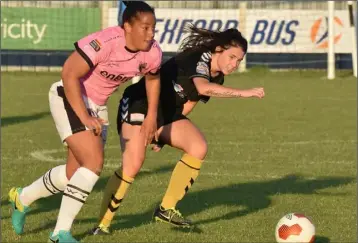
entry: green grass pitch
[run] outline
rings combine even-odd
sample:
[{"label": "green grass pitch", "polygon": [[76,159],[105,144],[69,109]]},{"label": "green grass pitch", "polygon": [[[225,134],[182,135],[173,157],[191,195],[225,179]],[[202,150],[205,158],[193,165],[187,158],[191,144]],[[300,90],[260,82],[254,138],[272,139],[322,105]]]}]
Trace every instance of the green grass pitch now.
[{"label": "green grass pitch", "polygon": [[[315,224],[318,242],[356,242],[356,119],[357,88],[355,79],[348,72],[337,72],[336,80],[327,80],[325,71],[311,71],[271,72],[263,69],[256,69],[243,74],[233,75],[226,79],[226,85],[243,88],[261,86],[265,88],[266,95],[265,99],[222,99],[212,98],[208,104],[199,104],[190,116],[191,120],[201,128],[209,142],[209,152],[197,181],[178,207],[183,214],[194,221],[198,227],[191,231],[183,231],[164,224],[151,222],[151,216],[154,208],[161,200],[176,162],[181,157],[181,152],[166,146],[159,154],[149,151],[142,171],[136,179],[119,210],[113,224],[111,236],[89,236],[85,233],[96,224],[102,190],[108,178],[121,163],[118,135],[116,131],[116,120],[117,104],[125,86],[112,96],[108,103],[111,123],[106,151],[105,168],[98,183],[74,223],[72,234],[83,242],[274,242],[274,227],[282,216],[290,212],[300,212],[308,215]],[[11,227],[9,205],[7,201],[7,193],[12,186],[26,186],[51,168],[63,162],[65,153],[49,112],[48,91],[51,84],[59,79],[59,73],[15,73],[2,73],[1,102],[1,165],[2,169],[1,194],[1,213],[2,241],[7,242],[46,242],[50,231],[54,228],[61,200],[60,196],[40,200],[32,205],[32,210],[28,217],[24,236],[16,236]]]}]

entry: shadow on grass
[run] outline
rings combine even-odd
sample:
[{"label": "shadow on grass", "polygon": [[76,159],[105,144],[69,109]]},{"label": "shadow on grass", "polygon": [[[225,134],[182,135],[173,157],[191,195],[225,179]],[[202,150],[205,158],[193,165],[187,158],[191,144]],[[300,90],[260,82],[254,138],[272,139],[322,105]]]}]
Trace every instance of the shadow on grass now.
[{"label": "shadow on grass", "polygon": [[[208,189],[187,194],[178,207],[184,215],[188,216],[199,213],[218,206],[240,206],[239,210],[216,216],[210,217],[210,216],[195,222],[196,227],[190,230],[173,228],[173,230],[185,232],[202,233],[200,226],[206,224],[223,220],[228,220],[247,215],[269,207],[271,204],[271,196],[282,194],[323,194],[316,191],[323,189],[333,187],[338,187],[353,182],[356,178],[344,177],[322,177],[314,179],[306,179],[298,175],[293,174],[282,178],[265,181],[231,184],[226,186]],[[149,206],[147,211],[135,214],[121,214],[118,220],[114,220],[111,229],[128,229],[150,223],[151,221],[154,208],[157,204]],[[60,195],[37,201],[38,207],[29,214],[39,213],[54,210],[59,208],[61,200],[61,195]],[[39,227],[30,230],[26,230],[26,234],[36,234],[42,231],[51,229],[55,226],[56,218],[48,221]],[[76,220],[74,223],[87,224],[94,226],[98,221],[95,214],[94,217]],[[142,172],[138,177],[150,174],[164,173],[172,170],[173,166],[167,166],[151,172]],[[108,179],[108,177],[99,180],[94,190],[99,191],[103,190]],[[318,236],[315,242],[320,243],[326,243],[330,242],[328,238]],[[80,240],[88,234],[88,230],[74,236]],[[335,197],[336,194],[324,193],[325,196],[330,195]],[[99,210],[100,204],[97,205]],[[32,226],[27,226],[28,229]]]},{"label": "shadow on grass", "polygon": [[15,116],[5,117],[1,117],[1,127],[5,127],[11,125],[27,122],[40,119],[49,115],[50,115],[50,112],[40,112],[38,113],[26,116]]},{"label": "shadow on grass", "polygon": [[[31,217],[32,214],[36,214],[58,210],[60,206],[62,198],[62,193],[47,198],[41,199],[35,202],[36,206],[28,213],[28,217]],[[25,228],[25,234],[36,234],[42,231],[54,228],[56,223],[56,217],[54,220],[50,219],[44,220],[44,224],[39,227],[33,229],[27,230]],[[161,167],[155,170],[151,171],[144,171],[140,172],[136,178],[137,181],[144,177],[148,175],[153,174],[157,175],[161,173],[165,173],[170,171],[173,169],[173,165],[169,165],[167,166]],[[93,190],[94,191],[103,191],[108,181],[109,177],[100,177]],[[2,206],[10,205],[7,200],[3,200],[1,203]],[[2,217],[2,219],[9,219],[11,215],[6,215],[8,216]],[[31,226],[25,225],[27,229],[31,228]],[[100,206],[100,201],[98,204],[98,211]],[[98,219],[93,219],[95,223]],[[78,220],[74,222],[79,222]]]},{"label": "shadow on grass", "polygon": [[[204,219],[194,222],[195,226],[193,229],[187,229],[173,228],[173,230],[185,232],[198,233],[204,232],[200,227],[202,225],[215,222],[222,220],[228,220],[247,215],[269,207],[271,203],[270,197],[279,194],[323,194],[316,191],[332,187],[338,187],[353,182],[356,178],[344,177],[324,177],[313,179],[306,179],[298,175],[289,175],[282,178],[265,181],[234,184],[226,186],[209,189],[204,190],[187,194],[178,207],[184,216],[188,216],[199,213],[218,206],[240,206],[241,209],[218,216],[208,217]],[[128,229],[152,222],[152,216],[154,209],[157,204],[150,206],[147,211],[140,213],[123,215],[121,214],[118,221],[114,221],[111,227],[112,230],[121,229]],[[81,223],[89,223],[95,225],[97,222],[97,218],[80,220]],[[75,237],[79,239],[86,236],[87,232],[83,232]],[[324,237],[320,237],[318,242],[323,243],[327,242]],[[324,195],[336,196],[337,194],[324,193]],[[347,195],[345,194],[338,194],[339,195]]]},{"label": "shadow on grass", "polygon": [[315,236],[315,238],[314,243],[329,243],[331,242],[329,238],[322,236]]}]

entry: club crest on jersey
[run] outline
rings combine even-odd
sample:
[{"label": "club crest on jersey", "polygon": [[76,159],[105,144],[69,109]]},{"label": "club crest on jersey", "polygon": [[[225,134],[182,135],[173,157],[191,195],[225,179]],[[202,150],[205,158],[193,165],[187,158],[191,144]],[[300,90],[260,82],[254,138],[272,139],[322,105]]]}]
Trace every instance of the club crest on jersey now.
[{"label": "club crest on jersey", "polygon": [[101,49],[101,45],[99,41],[96,39],[93,40],[89,43],[92,48],[97,52]]},{"label": "club crest on jersey", "polygon": [[141,74],[143,70],[146,69],[147,65],[147,63],[140,63],[139,67],[138,68],[138,69]]},{"label": "club crest on jersey", "polygon": [[209,74],[209,68],[207,64],[207,63],[200,61],[197,64],[196,71],[197,73],[202,74],[207,76],[211,76]]}]

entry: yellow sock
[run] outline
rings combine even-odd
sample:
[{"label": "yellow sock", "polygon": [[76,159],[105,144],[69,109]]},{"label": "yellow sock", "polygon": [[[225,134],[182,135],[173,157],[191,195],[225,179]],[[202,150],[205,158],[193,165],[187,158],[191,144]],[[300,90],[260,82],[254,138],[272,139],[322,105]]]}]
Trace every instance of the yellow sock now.
[{"label": "yellow sock", "polygon": [[134,180],[135,179],[127,176],[119,169],[111,177],[107,183],[102,201],[100,213],[100,224],[106,227],[109,227],[117,209],[122,201],[125,195],[127,190]]},{"label": "yellow sock", "polygon": [[189,189],[193,184],[199,173],[202,162],[202,160],[196,158],[188,154],[184,154],[174,169],[170,180],[169,185],[162,201],[161,205],[164,209],[175,208],[176,204],[181,200]]}]

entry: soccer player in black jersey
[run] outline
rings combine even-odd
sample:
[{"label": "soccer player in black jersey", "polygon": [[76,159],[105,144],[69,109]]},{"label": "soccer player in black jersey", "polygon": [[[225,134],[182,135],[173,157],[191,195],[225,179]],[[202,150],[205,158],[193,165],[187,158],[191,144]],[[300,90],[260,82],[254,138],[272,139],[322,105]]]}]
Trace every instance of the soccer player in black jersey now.
[{"label": "soccer player in black jersey", "polygon": [[[189,227],[193,224],[183,217],[176,208],[176,204],[183,198],[198,176],[200,168],[207,153],[207,143],[203,134],[186,116],[200,100],[205,103],[212,97],[264,98],[264,88],[256,88],[245,90],[223,86],[225,76],[235,71],[247,52],[247,41],[237,29],[229,29],[224,32],[201,29],[191,26],[189,35],[183,42],[177,55],[166,62],[160,69],[161,83],[161,92],[158,110],[158,116],[157,120],[159,141],[154,145],[153,150],[158,151],[164,143],[184,151],[183,155],[174,168],[167,190],[161,203],[154,213],[154,220],[169,223],[176,226]],[[143,79],[137,83],[127,87],[120,102],[117,120],[117,126],[120,137],[123,156],[122,166],[108,181],[101,208],[99,225],[91,232],[97,234],[107,233],[115,212],[123,199],[128,188],[141,168],[145,158],[145,140],[142,147],[134,146],[140,137],[141,125],[147,113],[147,105],[145,80]]]}]

